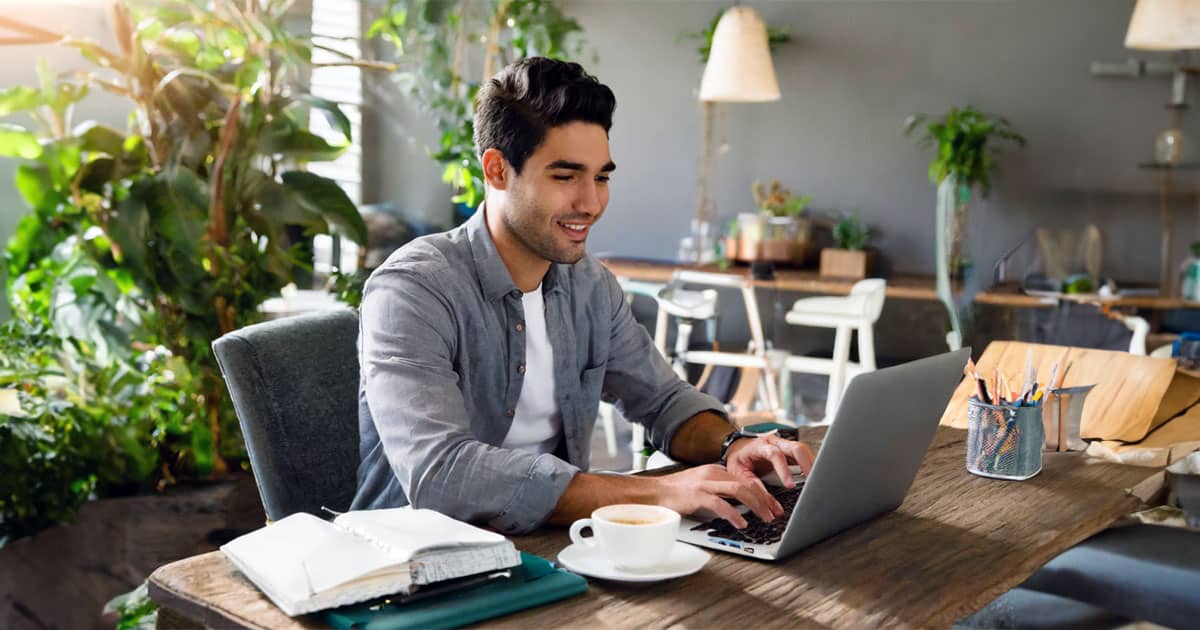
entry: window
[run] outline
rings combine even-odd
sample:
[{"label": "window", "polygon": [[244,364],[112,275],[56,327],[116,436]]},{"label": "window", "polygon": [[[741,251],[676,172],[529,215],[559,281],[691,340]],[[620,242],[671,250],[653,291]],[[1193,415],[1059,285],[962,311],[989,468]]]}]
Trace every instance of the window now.
[{"label": "window", "polygon": [[[360,69],[352,66],[319,67],[319,64],[360,58],[361,54],[361,13],[359,0],[312,0],[313,68],[310,81],[312,95],[337,102],[351,123],[352,144],[336,161],[310,164],[309,170],[336,181],[356,205],[361,204],[362,190],[362,78]],[[356,266],[358,247],[346,239],[319,234],[314,241],[314,270],[318,276],[327,275],[335,269],[352,272]],[[311,129],[315,134],[332,137],[338,136],[321,113],[315,111],[310,118]],[[342,55],[319,47],[341,51]]]}]

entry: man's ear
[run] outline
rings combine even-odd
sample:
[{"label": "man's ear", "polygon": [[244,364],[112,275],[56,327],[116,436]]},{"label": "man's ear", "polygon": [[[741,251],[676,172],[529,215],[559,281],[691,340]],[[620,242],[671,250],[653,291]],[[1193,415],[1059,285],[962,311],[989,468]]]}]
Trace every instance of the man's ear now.
[{"label": "man's ear", "polygon": [[489,187],[496,190],[506,190],[508,183],[513,174],[513,169],[499,149],[490,148],[482,154],[481,159],[484,177]]}]

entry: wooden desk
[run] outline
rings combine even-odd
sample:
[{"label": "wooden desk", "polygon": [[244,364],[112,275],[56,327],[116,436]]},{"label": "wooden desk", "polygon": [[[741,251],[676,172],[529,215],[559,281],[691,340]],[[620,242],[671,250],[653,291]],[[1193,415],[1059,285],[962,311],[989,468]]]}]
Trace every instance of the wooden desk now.
[{"label": "wooden desk", "polygon": [[[752,628],[767,626],[948,626],[1024,580],[1050,558],[1102,529],[1143,504],[1130,490],[1145,498],[1162,488],[1161,470],[1098,462],[1078,453],[1047,453],[1042,474],[1024,482],[996,481],[970,475],[964,469],[965,431],[942,427],[903,505],[897,511],[838,535],[775,564],[715,552],[703,571],[685,578],[651,585],[624,585],[592,580],[585,595],[497,620],[497,625],[516,627],[630,627],[684,625],[691,627]],[[283,628],[317,627],[310,618],[288,619],[248,583],[218,551],[161,566],[149,579],[150,597],[164,607],[168,622],[177,625],[186,619],[210,625]],[[518,548],[552,559],[569,542],[565,530],[558,528],[513,539]],[[823,428],[802,429],[802,437],[813,443],[823,435]]]},{"label": "wooden desk", "polygon": [[1003,306],[1027,308],[1051,308],[1057,305],[1059,299],[1081,303],[1104,304],[1118,308],[1134,308],[1155,310],[1200,309],[1200,302],[1185,300],[1179,297],[1153,295],[1101,298],[1095,294],[1064,294],[1056,298],[1029,295],[1021,292],[1017,286],[1012,284],[1005,284],[994,287],[990,291],[978,293],[975,298],[976,303]]}]

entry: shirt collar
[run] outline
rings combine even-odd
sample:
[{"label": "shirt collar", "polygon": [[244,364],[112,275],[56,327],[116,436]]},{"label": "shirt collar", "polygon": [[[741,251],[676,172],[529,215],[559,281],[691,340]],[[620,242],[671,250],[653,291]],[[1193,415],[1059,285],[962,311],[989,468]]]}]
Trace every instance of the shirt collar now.
[{"label": "shirt collar", "polygon": [[[464,225],[470,246],[473,260],[483,294],[488,301],[494,301],[509,293],[519,297],[520,293],[500,256],[488,229],[485,217],[486,205],[482,203]],[[564,292],[570,265],[552,263],[542,282],[543,293]]]}]

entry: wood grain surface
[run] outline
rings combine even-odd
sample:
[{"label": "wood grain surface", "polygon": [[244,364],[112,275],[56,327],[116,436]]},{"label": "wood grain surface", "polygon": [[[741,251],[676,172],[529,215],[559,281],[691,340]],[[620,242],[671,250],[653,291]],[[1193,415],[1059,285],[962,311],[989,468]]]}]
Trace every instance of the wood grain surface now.
[{"label": "wood grain surface", "polygon": [[[663,627],[667,626],[740,628],[829,626],[854,627],[949,625],[1025,579],[1046,561],[1142,505],[1128,490],[1160,472],[1153,469],[1098,462],[1078,453],[1047,453],[1042,474],[1021,483],[975,477],[964,470],[965,432],[941,426],[904,504],[896,511],[833,537],[780,562],[770,563],[714,552],[712,560],[697,575],[655,584],[630,585],[591,580],[588,594],[493,621],[493,625],[509,627]],[[187,618],[217,626],[312,628],[315,623],[307,618],[289,619],[272,605],[216,551],[160,567],[150,578],[151,598]],[[551,527],[536,534],[513,538],[519,548],[551,559],[569,542],[565,529]],[[800,439],[818,441],[824,428],[804,428]]]}]

